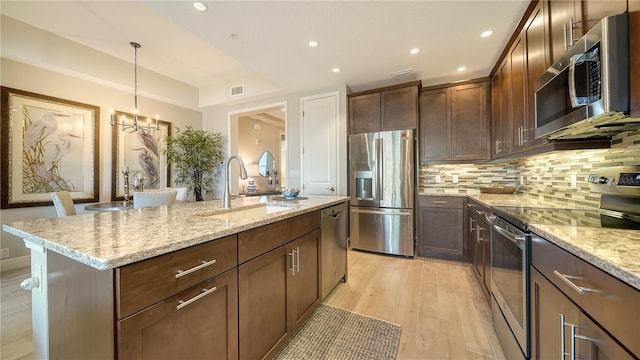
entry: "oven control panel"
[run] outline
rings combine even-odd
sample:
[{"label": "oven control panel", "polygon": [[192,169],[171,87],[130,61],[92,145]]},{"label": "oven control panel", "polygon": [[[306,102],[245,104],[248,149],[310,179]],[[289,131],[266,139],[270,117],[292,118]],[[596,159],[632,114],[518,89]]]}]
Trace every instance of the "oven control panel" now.
[{"label": "oven control panel", "polygon": [[621,173],[618,179],[618,181],[617,185],[620,186],[629,186],[640,187],[640,173]]},{"label": "oven control panel", "polygon": [[618,193],[636,195],[640,195],[640,166],[636,165],[631,165],[629,166],[621,166],[597,169],[598,173],[592,173],[587,176],[586,180],[590,185],[590,191],[596,193]]}]

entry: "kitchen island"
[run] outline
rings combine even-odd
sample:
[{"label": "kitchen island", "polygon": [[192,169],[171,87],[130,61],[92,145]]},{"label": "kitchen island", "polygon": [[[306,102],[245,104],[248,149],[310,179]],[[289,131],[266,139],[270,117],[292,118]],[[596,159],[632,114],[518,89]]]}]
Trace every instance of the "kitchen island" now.
[{"label": "kitchen island", "polygon": [[271,357],[284,345],[320,301],[320,281],[319,277],[320,219],[319,210],[349,200],[338,196],[309,196],[307,200],[275,201],[269,197],[235,199],[231,209],[222,209],[220,200],[56,218],[22,221],[4,225],[4,230],[22,238],[32,252],[34,358],[120,358],[165,357],[252,358],[258,350]]}]

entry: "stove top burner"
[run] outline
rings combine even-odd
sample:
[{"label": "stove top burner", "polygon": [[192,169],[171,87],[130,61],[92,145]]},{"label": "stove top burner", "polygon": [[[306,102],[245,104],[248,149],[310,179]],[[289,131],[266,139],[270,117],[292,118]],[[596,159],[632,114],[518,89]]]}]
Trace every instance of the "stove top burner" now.
[{"label": "stove top burner", "polygon": [[603,227],[640,230],[640,196],[604,194],[601,197],[600,209],[543,208],[527,207],[502,206],[492,207],[493,212],[523,230],[528,230],[528,224],[555,225],[563,225],[583,227]]}]

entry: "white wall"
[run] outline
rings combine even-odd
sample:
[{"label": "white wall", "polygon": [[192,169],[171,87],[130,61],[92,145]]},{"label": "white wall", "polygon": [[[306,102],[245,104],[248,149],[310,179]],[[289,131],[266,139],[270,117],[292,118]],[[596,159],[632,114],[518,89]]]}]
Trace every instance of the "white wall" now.
[{"label": "white wall", "polygon": [[[217,107],[203,111],[203,130],[219,132],[227,139],[229,134],[229,113],[269,106],[273,104],[282,102],[286,103],[286,132],[288,149],[287,156],[287,163],[288,169],[287,174],[283,174],[282,183],[290,187],[301,188],[301,109],[300,98],[331,92],[339,92],[339,146],[340,152],[338,156],[341,176],[338,180],[339,195],[346,195],[347,191],[347,123],[347,85],[341,85],[336,87],[273,97],[271,98],[234,105]],[[219,194],[223,191],[224,182],[218,181]],[[238,192],[237,186],[231,189],[232,194]]]},{"label": "white wall", "polygon": [[[112,130],[109,124],[110,109],[128,110],[133,108],[133,94],[125,91],[115,89],[86,80],[7,59],[1,58],[0,69],[1,77],[0,82],[2,86],[99,106],[100,110],[99,129],[99,198],[101,202],[110,201],[111,194]],[[171,122],[172,126],[183,127],[190,125],[197,129],[201,129],[202,121],[202,116],[200,112],[179,107],[139,96],[139,108],[141,114],[159,114],[161,119]],[[53,206],[13,209],[6,209],[0,210],[1,224],[22,220],[52,217],[57,216]],[[11,258],[26,256],[28,252],[21,239],[2,231],[0,235],[0,248],[9,248]],[[79,204],[75,206],[78,213],[83,213],[85,204]]]}]

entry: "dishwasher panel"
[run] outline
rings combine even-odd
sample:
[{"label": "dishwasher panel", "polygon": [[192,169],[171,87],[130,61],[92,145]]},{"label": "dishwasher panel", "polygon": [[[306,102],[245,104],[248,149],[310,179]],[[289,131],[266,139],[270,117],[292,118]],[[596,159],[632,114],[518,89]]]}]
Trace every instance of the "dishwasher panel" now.
[{"label": "dishwasher panel", "polygon": [[325,298],[342,279],[346,280],[347,262],[347,241],[349,225],[349,216],[348,205],[347,202],[321,210],[321,272],[322,276],[321,297]]}]

